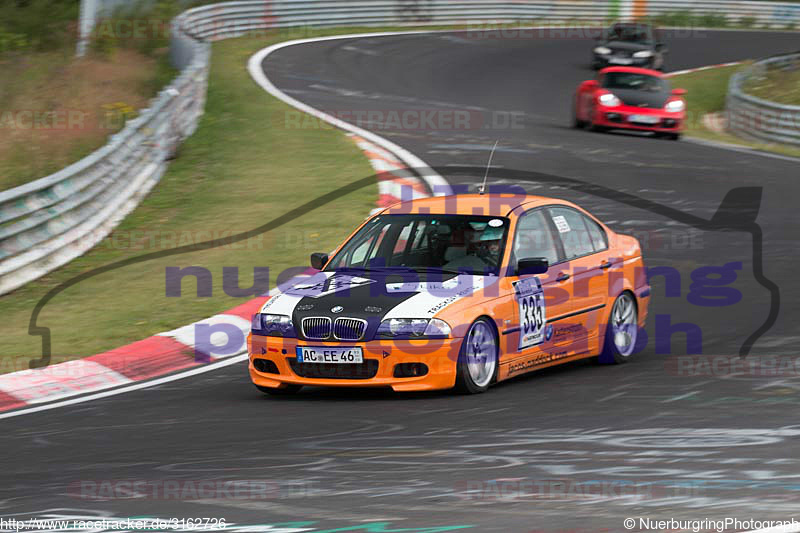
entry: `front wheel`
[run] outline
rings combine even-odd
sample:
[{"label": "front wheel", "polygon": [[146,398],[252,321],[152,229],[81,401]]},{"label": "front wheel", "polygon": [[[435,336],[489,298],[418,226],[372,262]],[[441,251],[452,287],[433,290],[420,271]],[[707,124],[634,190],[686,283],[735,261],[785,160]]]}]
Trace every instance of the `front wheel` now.
[{"label": "front wheel", "polygon": [[464,393],[474,394],[486,391],[496,376],[499,351],[497,336],[491,323],[485,318],[479,318],[471,326],[463,340],[461,345],[457,367],[456,389]]},{"label": "front wheel", "polygon": [[634,296],[629,292],[624,292],[616,298],[611,311],[606,331],[603,349],[598,359],[599,363],[610,364],[621,364],[627,362],[636,349],[638,333],[638,311]]}]

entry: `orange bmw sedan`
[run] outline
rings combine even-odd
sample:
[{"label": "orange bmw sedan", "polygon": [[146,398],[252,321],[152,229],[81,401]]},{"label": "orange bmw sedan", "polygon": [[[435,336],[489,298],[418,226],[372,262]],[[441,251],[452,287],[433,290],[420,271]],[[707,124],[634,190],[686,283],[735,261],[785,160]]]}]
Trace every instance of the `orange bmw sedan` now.
[{"label": "orange bmw sedan", "polygon": [[313,253],[310,260],[316,273],[289,283],[254,315],[248,340],[250,377],[258,389],[269,394],[292,394],[304,386],[353,387],[390,387],[398,392],[455,388],[466,393],[485,392],[491,385],[523,373],[579,359],[597,356],[604,363],[625,363],[637,350],[638,330],[645,325],[650,294],[640,246],[636,238],[616,233],[577,205],[558,199],[526,195],[478,194],[418,199],[397,204],[370,216],[333,254]]}]

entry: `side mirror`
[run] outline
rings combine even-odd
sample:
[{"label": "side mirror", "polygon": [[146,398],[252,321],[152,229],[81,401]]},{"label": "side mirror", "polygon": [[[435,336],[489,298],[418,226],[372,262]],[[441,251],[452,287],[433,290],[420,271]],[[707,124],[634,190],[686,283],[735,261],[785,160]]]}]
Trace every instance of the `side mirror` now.
[{"label": "side mirror", "polygon": [[598,88],[600,86],[598,81],[593,79],[592,80],[588,80],[583,83],[584,88],[590,90],[594,90]]},{"label": "side mirror", "polygon": [[312,268],[318,270],[322,270],[327,263],[329,259],[328,253],[316,252],[318,253],[312,253],[310,257],[310,261]]},{"label": "side mirror", "polygon": [[676,88],[671,91],[672,96],[673,95],[678,96],[683,96],[687,94],[687,90],[682,88]]},{"label": "side mirror", "polygon": [[526,258],[518,260],[516,273],[518,276],[525,275],[546,273],[549,267],[549,261],[545,258],[540,257],[536,258]]}]

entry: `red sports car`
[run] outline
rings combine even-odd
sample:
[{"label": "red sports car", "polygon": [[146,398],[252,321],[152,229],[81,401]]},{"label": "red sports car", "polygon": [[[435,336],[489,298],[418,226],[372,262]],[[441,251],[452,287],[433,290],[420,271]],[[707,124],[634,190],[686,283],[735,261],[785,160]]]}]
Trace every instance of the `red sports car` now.
[{"label": "red sports car", "polygon": [[686,118],[686,104],[682,96],[686,94],[685,89],[671,89],[669,83],[659,71],[630,67],[609,67],[599,71],[597,78],[581,83],[575,95],[574,108],[574,127],[581,128],[588,126],[595,131],[601,131],[609,129],[621,129],[647,131],[676,140],[680,138]]}]

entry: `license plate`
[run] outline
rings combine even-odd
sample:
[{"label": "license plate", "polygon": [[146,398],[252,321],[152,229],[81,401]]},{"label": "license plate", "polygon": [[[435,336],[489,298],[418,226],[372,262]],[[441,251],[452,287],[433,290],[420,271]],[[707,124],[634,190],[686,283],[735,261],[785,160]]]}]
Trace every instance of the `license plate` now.
[{"label": "license plate", "polygon": [[629,122],[636,123],[646,124],[650,125],[658,123],[661,119],[659,117],[650,115],[632,115],[628,117]]},{"label": "license plate", "polygon": [[297,346],[296,351],[297,363],[311,363],[352,364],[363,363],[363,352],[361,347],[319,347]]},{"label": "license plate", "polygon": [[612,57],[609,59],[609,63],[623,65],[628,65],[632,63],[632,59],[626,58]]}]

